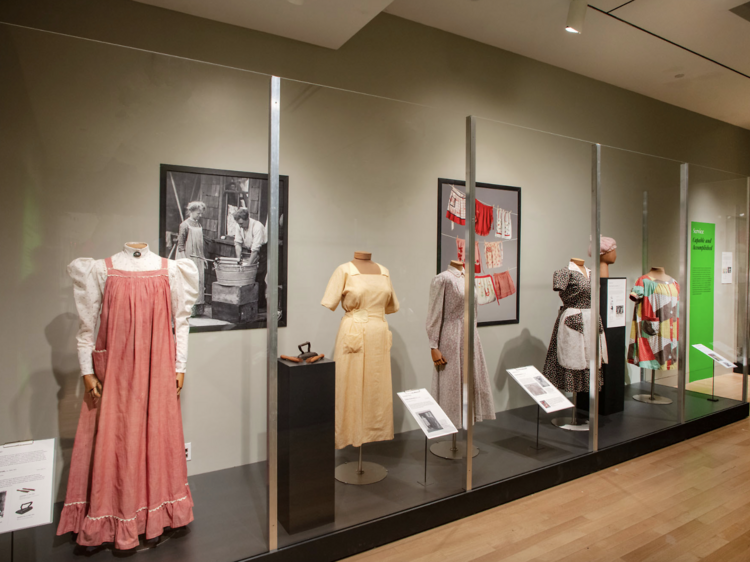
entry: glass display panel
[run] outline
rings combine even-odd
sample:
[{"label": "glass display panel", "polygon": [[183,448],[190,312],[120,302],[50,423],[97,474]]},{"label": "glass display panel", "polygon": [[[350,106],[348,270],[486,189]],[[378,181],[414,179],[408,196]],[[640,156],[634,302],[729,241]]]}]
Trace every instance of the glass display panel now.
[{"label": "glass display panel", "polygon": [[[477,368],[474,384],[487,388],[494,404],[493,414],[474,426],[474,445],[479,449],[472,468],[475,488],[570,459],[589,452],[588,419],[581,396],[588,388],[588,367],[560,360],[556,351],[562,330],[554,330],[560,314],[572,315],[582,322],[582,314],[590,315],[589,268],[593,262],[586,255],[591,228],[591,144],[479,118],[477,128],[477,181],[497,187],[477,190],[478,217],[488,211],[492,217],[491,229],[475,227],[480,259],[477,276],[479,321],[486,309],[503,308],[516,299],[520,302],[518,323],[478,327],[486,365],[486,374]],[[505,231],[509,211],[510,237]],[[569,401],[577,401],[579,408],[575,410]],[[464,227],[455,231],[460,238]],[[520,203],[514,198],[518,188]],[[496,248],[501,258],[495,260]]]},{"label": "glass display panel", "polygon": [[[290,262],[289,325],[279,332],[279,352],[296,358],[299,344],[310,340],[313,351],[334,362],[301,366],[279,365],[279,543],[281,547],[417,506],[463,491],[465,468],[460,458],[449,460],[425,451],[428,446],[439,440],[451,442],[451,436],[431,438],[447,429],[436,409],[420,399],[410,411],[397,393],[422,389],[432,392],[433,364],[426,325],[431,305],[431,289],[436,273],[436,246],[437,178],[463,178],[465,173],[465,117],[420,106],[282,79],[280,171],[290,180]],[[305,391],[309,377],[320,377],[320,385]],[[365,474],[357,475],[361,442]],[[456,379],[455,398],[460,400],[460,388]],[[310,414],[298,416],[301,408]]]},{"label": "glass display panel", "polygon": [[[268,76],[21,28],[1,26],[8,64],[2,65],[3,191],[6,196],[6,255],[0,278],[5,299],[1,356],[5,362],[0,383],[0,442],[57,438],[54,523],[14,532],[14,561],[67,561],[81,555],[97,559],[113,557],[113,539],[121,549],[159,547],[150,554],[153,559],[233,561],[267,551],[266,416],[265,329],[232,329],[251,322],[223,320],[222,331],[190,334],[186,375],[179,401],[175,398],[181,349],[173,350],[169,311],[190,317],[190,328],[218,319],[216,303],[256,319],[264,312],[248,278],[225,284],[217,277],[216,258],[231,257],[235,247],[226,226],[231,206],[248,208],[252,218],[262,221],[267,197],[257,175],[267,173]],[[97,430],[88,434],[80,421],[89,404],[76,345],[80,310],[86,311],[95,326],[101,297],[108,314],[105,371],[95,371],[103,380]],[[77,469],[70,467],[75,443],[82,444],[87,436],[95,442],[91,493],[67,500],[91,518],[77,545],[70,531],[56,537],[61,509]],[[189,499],[170,487],[186,466],[194,520],[172,532],[161,527],[189,521]],[[110,292],[129,283],[132,299],[127,307]],[[33,501],[12,487],[8,502]],[[138,540],[139,525],[147,523],[152,541]],[[80,258],[103,259],[113,255],[111,268],[103,261],[72,262]],[[162,165],[171,165],[175,175],[160,178]],[[132,274],[135,261],[156,260]],[[124,250],[124,244],[136,241],[149,245]],[[183,437],[191,460],[182,460]],[[91,279],[92,272],[104,264],[104,274]],[[77,276],[76,287],[68,273],[72,269]],[[165,270],[159,252],[169,259]],[[250,300],[231,303],[232,296]],[[97,297],[87,302],[90,288]],[[160,488],[167,481],[169,494]]]},{"label": "glass display panel", "polygon": [[747,231],[748,181],[747,177],[690,164],[688,208],[689,228],[689,277],[688,370],[686,374],[687,401],[691,397],[696,403],[695,407],[686,407],[686,419],[692,419],[735,405],[742,400],[743,365],[746,361],[747,321]]},{"label": "glass display panel", "polygon": [[679,329],[682,313],[679,307],[680,284],[680,163],[669,160],[603,146],[601,173],[601,247],[599,260],[601,276],[601,315],[607,341],[609,360],[604,369],[605,378],[599,399],[599,447],[604,448],[658,431],[679,423],[679,402],[676,384],[678,371]]}]

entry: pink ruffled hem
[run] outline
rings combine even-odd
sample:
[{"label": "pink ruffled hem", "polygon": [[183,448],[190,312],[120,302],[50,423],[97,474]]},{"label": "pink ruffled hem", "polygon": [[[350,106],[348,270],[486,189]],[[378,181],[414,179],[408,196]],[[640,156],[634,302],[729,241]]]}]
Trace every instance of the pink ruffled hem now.
[{"label": "pink ruffled hem", "polygon": [[186,486],[187,495],[182,499],[167,501],[157,508],[139,510],[135,515],[126,520],[114,516],[88,517],[88,503],[72,503],[64,506],[56,535],[60,535],[70,532],[78,533],[77,543],[84,546],[96,546],[106,543],[114,543],[116,549],[125,550],[135,548],[139,543],[139,535],[145,534],[147,540],[160,536],[167,527],[176,528],[183,527],[193,521],[193,502],[189,487]]}]

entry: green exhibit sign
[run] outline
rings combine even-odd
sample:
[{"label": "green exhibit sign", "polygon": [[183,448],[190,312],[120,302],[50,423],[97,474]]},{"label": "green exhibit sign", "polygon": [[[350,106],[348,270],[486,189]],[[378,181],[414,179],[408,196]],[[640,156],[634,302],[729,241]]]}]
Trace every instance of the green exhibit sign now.
[{"label": "green exhibit sign", "polygon": [[714,312],[714,275],[715,253],[715,223],[691,222],[689,314],[689,382],[710,378],[713,371],[712,360],[703,353],[693,348],[693,344],[702,344],[713,350]]}]

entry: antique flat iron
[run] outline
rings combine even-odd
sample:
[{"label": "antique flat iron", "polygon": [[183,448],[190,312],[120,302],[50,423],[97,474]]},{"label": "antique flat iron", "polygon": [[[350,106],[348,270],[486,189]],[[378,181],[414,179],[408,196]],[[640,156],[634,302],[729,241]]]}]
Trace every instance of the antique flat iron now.
[{"label": "antique flat iron", "polygon": [[[313,363],[323,358],[324,358],[324,354],[319,354],[316,352],[311,351],[311,342],[306,342],[299,345],[298,348],[301,354],[296,357],[281,355],[280,358],[289,361],[297,363],[305,362],[308,363]],[[307,346],[307,351],[303,351],[305,346]]]}]

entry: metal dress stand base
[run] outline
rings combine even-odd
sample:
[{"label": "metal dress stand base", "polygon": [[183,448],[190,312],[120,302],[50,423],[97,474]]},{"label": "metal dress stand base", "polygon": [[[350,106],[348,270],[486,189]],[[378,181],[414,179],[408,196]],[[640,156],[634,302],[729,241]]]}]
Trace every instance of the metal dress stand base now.
[{"label": "metal dress stand base", "polygon": [[364,485],[376,483],[386,478],[388,472],[386,468],[376,463],[370,462],[363,462],[362,457],[362,445],[359,448],[359,457],[358,462],[351,462],[340,465],[335,469],[335,479],[342,483],[356,485]]},{"label": "metal dress stand base", "polygon": [[[431,453],[439,457],[451,460],[458,460],[466,458],[466,442],[457,442],[456,434],[454,433],[451,441],[442,441],[435,443],[430,446]],[[476,457],[479,453],[479,449],[476,447],[472,447],[472,457]]]},{"label": "metal dress stand base", "polygon": [[660,405],[667,405],[673,402],[671,399],[655,394],[655,372],[656,371],[652,370],[651,385],[651,394],[641,394],[633,396],[633,399],[644,403]]},{"label": "metal dress stand base", "polygon": [[568,431],[589,431],[589,424],[587,419],[578,418],[576,409],[577,397],[577,393],[573,393],[573,416],[568,416],[555,418],[550,422],[555,426]]}]

